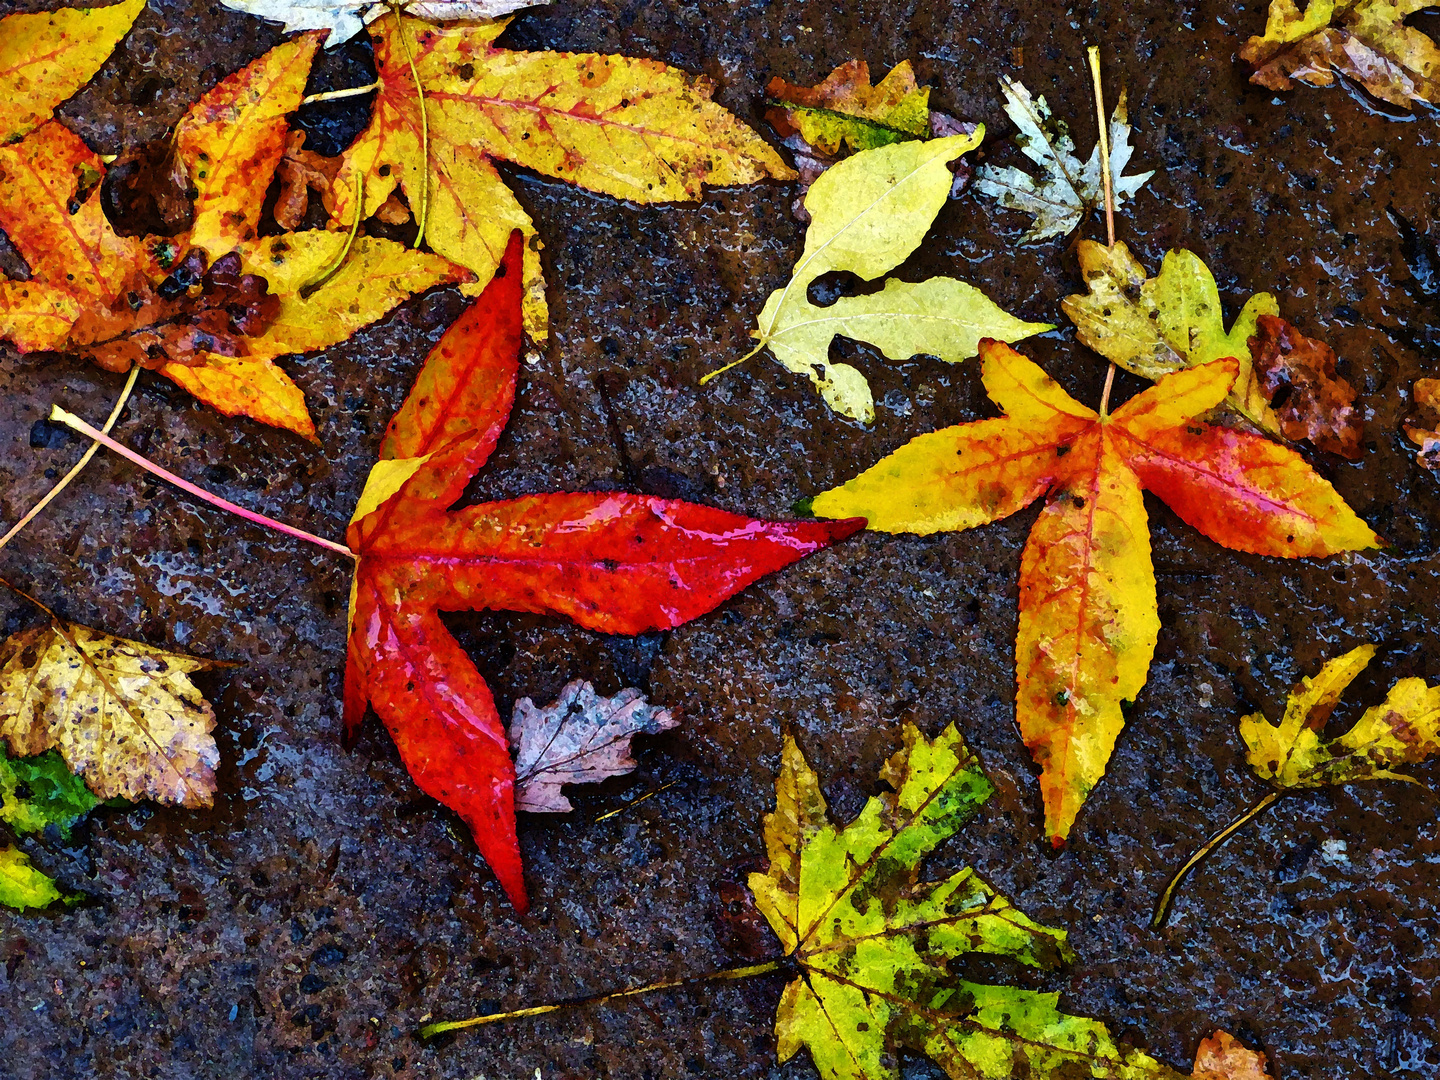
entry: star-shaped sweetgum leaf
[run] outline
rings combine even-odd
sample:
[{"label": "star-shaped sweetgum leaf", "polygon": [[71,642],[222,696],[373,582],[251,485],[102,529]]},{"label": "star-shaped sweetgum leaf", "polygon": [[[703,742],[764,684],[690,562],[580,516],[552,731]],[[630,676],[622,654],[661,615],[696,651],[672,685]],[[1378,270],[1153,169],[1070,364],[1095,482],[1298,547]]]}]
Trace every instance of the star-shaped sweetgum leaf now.
[{"label": "star-shaped sweetgum leaf", "polygon": [[819,517],[865,516],[873,530],[926,534],[967,529],[1006,518],[1046,494],[1046,505],[1031,531],[1020,565],[1019,627],[1016,644],[1017,718],[1024,741],[1039,765],[1047,828],[1056,846],[1064,841],[1084,800],[1103,775],[1124,721],[1123,711],[1145,684],[1160,628],[1143,491],[1149,490],[1210,539],[1239,551],[1285,558],[1322,556],[1381,545],[1377,536],[1296,452],[1259,436],[1195,420],[1225,400],[1237,376],[1238,362],[1228,358],[1173,373],[1106,415],[1077,403],[1038,366],[1004,344],[988,340],[981,347],[985,390],[1006,415],[955,426],[918,437],[850,482],[817,497],[811,507]]},{"label": "star-shaped sweetgum leaf", "polygon": [[450,509],[497,444],[514,400],[522,340],[523,244],[517,230],[495,277],[431,352],[408,398],[389,426],[347,536],[357,562],[352,592],[345,698],[346,730],[355,730],[369,702],[389,730],[418,786],[460,814],[517,910],[528,906],[514,822],[514,772],[504,728],[486,683],[439,617],[442,611],[494,609],[564,616],[589,629],[619,635],[673,627],[704,614],[755,580],[862,528],[863,522],[766,522],[683,501],[611,492],[538,494]]},{"label": "star-shaped sweetgum leaf", "polygon": [[[527,235],[524,276],[526,331],[537,341],[545,339],[548,319],[538,237],[531,220],[493,163],[500,160],[631,202],[699,201],[704,186],[726,186],[795,177],[774,149],[733,114],[711,100],[713,82],[653,60],[613,55],[510,50],[493,44],[509,22],[436,24],[391,14],[369,25],[379,82],[370,123],[347,150],[331,191],[332,229],[349,229],[358,209],[363,219],[374,215],[398,193],[404,194],[432,250],[476,274],[466,293],[476,295],[490,277],[515,227]],[[363,207],[355,206],[358,179]]]}]

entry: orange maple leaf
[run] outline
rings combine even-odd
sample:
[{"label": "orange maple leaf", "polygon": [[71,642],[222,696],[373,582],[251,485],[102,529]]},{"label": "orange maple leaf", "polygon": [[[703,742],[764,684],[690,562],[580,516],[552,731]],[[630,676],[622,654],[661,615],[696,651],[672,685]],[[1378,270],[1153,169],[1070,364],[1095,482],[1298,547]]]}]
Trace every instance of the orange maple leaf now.
[{"label": "orange maple leaf", "polygon": [[177,125],[173,139],[175,154],[194,191],[194,223],[181,237],[123,237],[114,232],[100,205],[104,163],[80,138],[53,118],[14,144],[0,146],[0,224],[31,269],[29,281],[0,280],[0,337],[10,338],[22,352],[45,350],[96,352],[94,326],[114,325],[132,333],[148,309],[169,316],[174,306],[154,303],[157,288],[182,263],[187,250],[200,250],[216,261],[234,252],[245,275],[263,279],[280,304],[262,332],[242,319],[224,348],[205,349],[206,334],[154,335],[165,343],[151,361],[159,372],[227,415],[245,415],[315,440],[315,429],[298,386],[275,361],[281,356],[325,349],[379,318],[413,294],[440,284],[466,280],[468,275],[447,260],[380,239],[360,238],[340,271],[311,296],[301,290],[340,253],[345,238],[324,230],[260,238],[257,226],[265,194],[286,151],[289,114],[299,107],[311,63],[324,33],[308,33],[273,49],[205,94]]},{"label": "orange maple leaf", "polygon": [[1145,685],[1160,625],[1143,492],[1148,489],[1209,538],[1236,550],[1291,559],[1380,546],[1379,538],[1296,452],[1261,437],[1196,420],[1224,400],[1237,376],[1238,362],[1227,358],[1167,376],[1111,413],[1098,413],[1076,402],[1038,366],[1004,344],[986,340],[980,347],[986,391],[1006,415],[939,430],[913,440],[860,476],[814,499],[812,511],[822,517],[867,517],[872,530],[921,533],[965,529],[999,520],[1049,494],[1022,554],[1017,642],[1017,718],[1024,741],[1039,765],[1047,828],[1056,846],[1064,841],[1087,795],[1104,773],[1124,720],[1122,710]]}]

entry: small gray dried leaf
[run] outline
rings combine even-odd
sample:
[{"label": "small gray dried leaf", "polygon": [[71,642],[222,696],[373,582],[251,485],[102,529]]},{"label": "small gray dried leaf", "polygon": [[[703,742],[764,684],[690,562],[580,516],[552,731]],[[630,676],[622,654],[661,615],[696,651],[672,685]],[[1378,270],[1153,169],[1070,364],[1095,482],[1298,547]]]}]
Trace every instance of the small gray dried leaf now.
[{"label": "small gray dried leaf", "polygon": [[[1006,207],[1031,214],[1035,221],[1021,242],[1028,243],[1068,234],[1104,202],[1102,170],[1099,144],[1083,165],[1075,155],[1075,144],[1064,121],[1053,115],[1043,96],[1034,99],[1022,83],[1001,77],[1001,85],[1006,99],[1005,110],[1017,127],[1015,141],[1025,155],[1041,167],[1045,174],[1038,179],[1014,167],[983,166],[977,174],[976,189]],[[1132,154],[1126,94],[1122,91],[1110,124],[1110,155],[1115,207],[1134,196],[1155,173],[1123,175]]]},{"label": "small gray dried leaf", "polygon": [[517,748],[515,804],[516,811],[563,813],[573,809],[561,790],[563,784],[595,783],[633,770],[637,765],[630,753],[631,739],[638,734],[654,734],[678,726],[669,710],[652,707],[638,689],[628,688],[611,698],[597,694],[592,684],[581,679],[568,683],[554,703],[541,709],[526,697],[516,703],[510,726],[510,741]]}]

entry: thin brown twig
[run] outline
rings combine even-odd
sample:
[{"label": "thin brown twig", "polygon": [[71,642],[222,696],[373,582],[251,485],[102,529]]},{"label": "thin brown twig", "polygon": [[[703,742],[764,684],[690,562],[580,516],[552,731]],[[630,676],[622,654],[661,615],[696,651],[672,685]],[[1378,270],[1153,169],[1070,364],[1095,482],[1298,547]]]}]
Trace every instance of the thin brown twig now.
[{"label": "thin brown twig", "polygon": [[1199,863],[1231,837],[1237,831],[1285,795],[1287,791],[1272,791],[1253,806],[1207,840],[1172,877],[1157,901],[1150,925],[1152,929],[1161,929],[1167,921],[1175,895],[1180,885]]},{"label": "thin brown twig", "polygon": [[722,970],[696,976],[660,981],[627,989],[559,1003],[536,1006],[461,1020],[431,1023],[420,1027],[420,1038],[429,1038],[445,1033],[507,1020],[547,1014],[567,1009],[600,1004],[617,999],[662,990],[701,984],[712,981],[737,980],[778,970],[791,959],[787,956],[758,964]]}]

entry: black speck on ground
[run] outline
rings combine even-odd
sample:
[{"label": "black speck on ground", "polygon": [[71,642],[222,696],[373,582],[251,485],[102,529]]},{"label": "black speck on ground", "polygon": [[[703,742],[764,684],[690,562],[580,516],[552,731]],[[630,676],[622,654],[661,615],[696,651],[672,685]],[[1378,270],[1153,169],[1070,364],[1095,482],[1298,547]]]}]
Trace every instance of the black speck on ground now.
[{"label": "black speck on ground", "polygon": [[[757,857],[783,731],[796,733],[840,811],[856,811],[908,718],[932,734],[954,720],[982,757],[999,791],[975,824],[933,859],[932,875],[970,861],[1032,917],[1069,930],[1079,961],[1051,983],[1069,1011],[1089,1015],[1178,1068],[1217,1025],[1264,1049],[1285,1080],[1436,1077],[1440,920],[1440,804],[1426,786],[1363,785],[1289,799],[1217,854],[1186,887],[1167,931],[1147,930],[1150,906],[1172,869],[1207,834],[1261,794],[1244,763],[1234,721],[1258,706],[1277,716],[1291,682],[1355,643],[1384,644],[1356,699],[1371,704],[1397,676],[1439,677],[1440,498],[1398,431],[1413,379],[1432,374],[1440,321],[1431,261],[1440,229],[1440,129],[1433,108],[1396,120],[1345,86],[1276,94],[1248,84],[1234,54],[1265,23],[1264,3],[816,3],[565,1],[518,16],[504,40],[516,47],[629,53],[710,75],[723,103],[760,128],[763,86],[773,74],[807,84],[853,56],[881,73],[908,57],[944,111],[988,125],[990,160],[1017,161],[996,80],[1016,76],[1070,117],[1083,150],[1095,137],[1083,43],[1103,44],[1110,94],[1128,84],[1139,167],[1160,172],[1119,218],[1119,234],[1153,272],[1169,247],[1191,248],[1215,270],[1230,317],[1253,291],[1275,291],[1288,318],[1336,348],[1368,418],[1364,461],[1314,460],[1392,548],[1328,561],[1279,562],[1219,549],[1149,498],[1163,627],[1156,660],[1109,769],[1061,853],[1045,849],[1034,770],[1017,736],[1012,708],[1017,559],[1035,511],[957,537],[862,536],[772,577],[684,629],[638,642],[597,636],[552,620],[484,612],[450,619],[507,712],[519,695],[546,701],[575,676],[608,693],[636,684],[684,717],[681,729],[645,743],[635,777],[573,794],[575,814],[520,823],[533,911],[514,915],[457,819],[417,791],[373,718],[354,748],[341,747],[339,713],[347,574],[342,562],[224,518],[106,454],[0,558],[0,571],[80,623],[244,665],[204,680],[219,713],[220,788],[213,811],[100,811],[70,844],[27,843],[37,865],[91,898],[68,911],[0,915],[0,1074],[8,1078],[412,1078],[513,1080],[812,1077],[806,1056],[778,1066],[771,1029],[781,978],[680,990],[496,1026],[426,1047],[413,1034],[421,1021],[558,1000],[750,961],[754,943],[717,916]],[[784,184],[709,192],[701,205],[638,207],[506,169],[544,238],[555,337],[522,378],[514,419],[473,493],[479,498],[620,483],[776,518],[923,431],[987,414],[976,366],[857,355],[883,407],[868,431],[831,416],[806,383],[762,358],[704,390],[697,377],[741,353],[765,296],[785,280],[803,239]],[[317,417],[323,450],[250,422],[226,420],[157,378],[145,378],[117,433],[182,476],[223,476],[220,493],[319,533],[341,536],[386,422],[462,299],[443,289],[417,299],[339,348],[286,361]],[[202,0],[156,0],[91,86],[60,112],[100,152],[162,135],[203,90],[280,40],[277,28]],[[1069,241],[1016,248],[1026,221],[967,194],[948,205],[902,277],[961,276],[1022,317],[1065,324],[1058,302],[1082,287]],[[41,423],[52,402],[103,417],[121,381],[73,361],[22,357],[0,346],[0,512],[12,522],[80,452]],[[1097,401],[1105,371],[1066,328],[1024,347],[1071,391]],[[599,824],[595,817],[672,780],[656,797]],[[354,131],[338,113],[316,126],[319,141]],[[0,600],[10,632],[31,616],[15,601]]]}]

